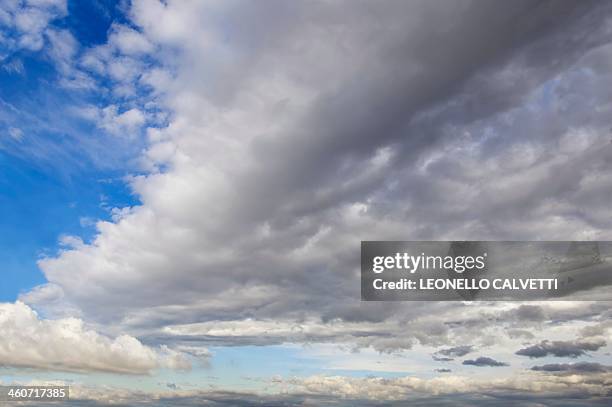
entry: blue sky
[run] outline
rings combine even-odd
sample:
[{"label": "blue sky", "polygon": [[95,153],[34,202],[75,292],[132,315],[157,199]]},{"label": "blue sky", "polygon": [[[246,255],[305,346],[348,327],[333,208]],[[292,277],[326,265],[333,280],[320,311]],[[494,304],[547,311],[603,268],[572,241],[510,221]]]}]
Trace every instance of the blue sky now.
[{"label": "blue sky", "polygon": [[[0,288],[0,301],[14,301],[20,293],[44,282],[44,277],[36,265],[38,258],[57,252],[59,237],[64,234],[75,234],[86,240],[93,236],[96,219],[110,219],[109,208],[134,205],[137,201],[127,188],[122,179],[130,165],[113,159],[102,162],[97,157],[116,155],[109,146],[92,151],[88,144],[97,146],[97,142],[83,139],[100,140],[103,136],[93,125],[70,115],[70,110],[86,102],[99,104],[103,98],[96,92],[70,92],[57,86],[59,74],[55,66],[46,54],[21,48],[10,52],[6,59],[20,62],[20,71],[7,68],[0,70],[0,101],[1,105],[0,126],[3,141],[0,153],[0,209],[5,215],[0,222],[0,255],[3,271],[3,282]],[[122,17],[117,2],[93,2],[68,2],[68,15],[52,21],[51,26],[68,29],[84,47],[104,43],[111,23]],[[23,134],[17,141],[11,134],[11,130]]]},{"label": "blue sky", "polygon": [[436,396],[470,400],[568,400],[590,405],[609,401],[611,328],[609,303],[600,301],[536,302],[447,302],[367,303],[359,297],[359,248],[361,240],[612,240],[609,201],[612,175],[610,133],[612,70],[611,4],[555,2],[544,8],[529,2],[477,1],[333,2],[137,0],[130,1],[0,0],[0,353],[1,383],[68,382],[81,402],[102,405],[120,393],[127,404],[158,405],[165,396],[189,402],[299,403],[364,405],[376,401],[438,400]]}]

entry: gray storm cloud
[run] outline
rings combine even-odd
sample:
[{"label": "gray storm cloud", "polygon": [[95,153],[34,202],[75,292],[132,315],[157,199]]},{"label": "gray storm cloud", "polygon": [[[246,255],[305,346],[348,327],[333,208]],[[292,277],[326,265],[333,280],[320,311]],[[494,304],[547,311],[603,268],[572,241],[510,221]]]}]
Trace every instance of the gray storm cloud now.
[{"label": "gray storm cloud", "polygon": [[532,367],[531,370],[545,372],[565,374],[578,374],[601,373],[609,372],[612,368],[609,366],[603,365],[599,363],[593,362],[579,362],[572,364],[549,364],[537,366]]},{"label": "gray storm cloud", "polygon": [[596,351],[606,345],[606,342],[602,340],[588,341],[551,341],[545,340],[537,344],[526,347],[516,352],[517,355],[526,356],[533,358],[539,358],[548,356],[565,357],[575,358],[586,354],[590,352]]},{"label": "gray storm cloud", "polygon": [[479,358],[464,360],[461,364],[469,366],[486,367],[495,367],[508,366],[508,364],[506,363],[495,360],[489,357],[477,357]]}]

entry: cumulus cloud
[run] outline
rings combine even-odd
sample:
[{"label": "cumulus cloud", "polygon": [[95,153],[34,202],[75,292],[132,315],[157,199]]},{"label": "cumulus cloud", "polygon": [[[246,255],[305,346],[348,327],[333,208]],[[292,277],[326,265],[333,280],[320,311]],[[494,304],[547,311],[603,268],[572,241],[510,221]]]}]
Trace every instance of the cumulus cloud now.
[{"label": "cumulus cloud", "polygon": [[532,358],[539,358],[548,356],[565,357],[576,358],[584,355],[588,352],[596,351],[606,345],[606,341],[599,339],[601,340],[587,341],[551,341],[545,340],[537,344],[521,349],[515,353],[518,355],[525,356]]},{"label": "cumulus cloud", "polygon": [[503,362],[497,361],[489,357],[479,357],[473,360],[465,360],[461,363],[464,365],[483,367],[493,367],[508,366],[508,364]]},{"label": "cumulus cloud", "polygon": [[154,349],[144,345],[134,337],[123,335],[113,338],[106,337],[85,326],[82,320],[71,318],[52,320],[41,319],[33,310],[23,303],[0,303],[0,330],[2,334],[0,341],[0,365],[5,367],[82,372],[107,372],[125,374],[147,374],[156,368],[187,369],[191,366],[183,354],[166,348]]}]

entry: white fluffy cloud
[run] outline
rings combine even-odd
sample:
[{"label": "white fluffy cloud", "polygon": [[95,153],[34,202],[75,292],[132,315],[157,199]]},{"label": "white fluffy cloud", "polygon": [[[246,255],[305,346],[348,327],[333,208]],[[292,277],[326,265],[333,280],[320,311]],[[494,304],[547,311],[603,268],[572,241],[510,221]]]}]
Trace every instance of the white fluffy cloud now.
[{"label": "white fluffy cloud", "polygon": [[108,372],[124,374],[146,374],[158,368],[186,369],[190,367],[188,360],[181,354],[166,348],[154,349],[144,345],[134,337],[123,335],[113,338],[106,337],[86,327],[81,319],[71,318],[52,320],[41,319],[33,310],[23,303],[0,303],[0,365],[7,367],[84,372]]}]

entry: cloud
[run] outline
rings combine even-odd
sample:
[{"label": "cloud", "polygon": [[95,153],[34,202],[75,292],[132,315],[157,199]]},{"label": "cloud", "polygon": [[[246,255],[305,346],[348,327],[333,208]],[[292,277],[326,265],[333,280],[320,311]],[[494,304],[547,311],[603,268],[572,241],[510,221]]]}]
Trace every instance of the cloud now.
[{"label": "cloud", "polygon": [[153,44],[141,33],[129,27],[122,25],[114,24],[111,28],[111,30],[108,41],[109,44],[116,47],[118,51],[125,55],[140,54],[146,54],[151,53],[154,49]]},{"label": "cloud", "polygon": [[81,110],[81,114],[85,117],[95,122],[99,128],[112,135],[127,138],[135,138],[141,132],[141,126],[145,123],[146,119],[142,111],[136,108],[132,108],[128,110],[120,112],[118,105],[109,105],[100,109],[95,107],[91,107]]},{"label": "cloud", "polygon": [[17,51],[24,49],[30,51],[37,51],[43,48],[45,42],[44,35],[47,31],[49,24],[55,19],[65,16],[67,13],[67,4],[65,0],[51,0],[47,1],[26,1],[22,2],[12,1],[7,1],[0,3],[0,25],[3,29],[0,48],[0,62]]},{"label": "cloud", "polygon": [[535,366],[531,368],[531,370],[551,373],[570,374],[580,374],[599,373],[603,373],[612,371],[612,367],[600,364],[601,363],[583,362],[580,362],[572,364],[548,364],[539,366]]},{"label": "cloud", "polygon": [[521,306],[509,312],[508,319],[513,318],[517,319],[521,321],[529,321],[540,322],[546,319],[546,316],[543,307],[535,305],[521,305]]},{"label": "cloud", "polygon": [[489,357],[479,357],[473,360],[465,360],[461,363],[464,365],[476,366],[481,367],[493,367],[508,366],[508,364],[506,363],[497,361]]},{"label": "cloud", "polygon": [[94,78],[79,68],[76,63],[82,52],[82,47],[69,30],[65,29],[53,29],[51,28],[46,31],[46,37],[48,41],[48,46],[43,50],[52,62],[58,75],[57,83],[63,88],[67,89],[83,91],[97,91],[97,85]]},{"label": "cloud", "polygon": [[520,329],[508,329],[507,332],[508,336],[512,338],[521,338],[532,339],[536,336],[533,333],[528,330]]},{"label": "cloud", "polygon": [[12,127],[11,126],[8,130],[9,136],[14,140],[19,142],[20,141],[23,139],[24,135],[22,130],[18,128]]},{"label": "cloud", "polygon": [[70,74],[75,56],[77,53],[79,46],[78,42],[68,30],[48,30],[47,36],[50,42],[48,52],[61,74],[66,75]]},{"label": "cloud", "polygon": [[584,341],[551,341],[545,340],[537,344],[521,349],[515,353],[518,355],[525,356],[532,358],[539,358],[549,356],[577,358],[584,355],[588,352],[596,351],[607,344],[604,340]]},{"label": "cloud", "polygon": [[22,302],[0,304],[0,329],[2,333],[0,340],[0,365],[6,367],[79,372],[106,372],[124,374],[147,374],[156,368],[187,369],[191,366],[181,353],[166,348],[154,349],[146,346],[133,337],[126,335],[122,335],[115,338],[109,338],[87,328],[81,320],[74,318],[51,320],[40,319],[36,313]]},{"label": "cloud", "polygon": [[207,349],[203,347],[193,346],[178,346],[174,349],[182,353],[187,354],[203,359],[207,359],[211,357],[211,352]]},{"label": "cloud", "polygon": [[436,361],[445,362],[454,361],[454,358],[447,357],[443,357],[437,356],[434,354],[433,356],[432,354],[432,359]]},{"label": "cloud", "polygon": [[[455,346],[451,348],[447,348],[438,350],[434,356],[434,360],[441,360],[446,361],[455,360],[449,357],[459,357],[464,356],[473,351],[474,347],[471,345],[463,345],[459,346]],[[441,355],[446,356],[446,358],[442,358],[436,355]]]},{"label": "cloud", "polygon": [[12,58],[7,61],[3,61],[1,68],[5,71],[11,74],[16,74],[23,75],[25,71],[25,69],[23,63],[20,59],[14,58]]}]

